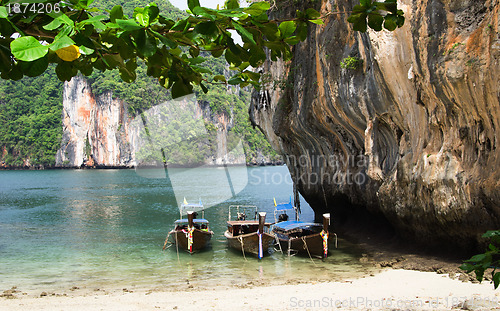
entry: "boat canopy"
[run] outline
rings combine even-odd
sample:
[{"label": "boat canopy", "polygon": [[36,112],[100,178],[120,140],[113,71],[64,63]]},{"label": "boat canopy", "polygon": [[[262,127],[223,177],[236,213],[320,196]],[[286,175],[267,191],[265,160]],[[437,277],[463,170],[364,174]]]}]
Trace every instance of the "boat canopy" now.
[{"label": "boat canopy", "polygon": [[[208,220],[204,219],[193,219],[193,222],[197,224],[207,224],[209,223]],[[188,223],[188,219],[179,219],[174,222],[174,224],[179,224]]]},{"label": "boat canopy", "polygon": [[290,203],[279,203],[281,204],[277,204],[275,207],[276,210],[279,211],[288,210],[292,210],[296,208]]},{"label": "boat canopy", "polygon": [[[200,198],[199,203],[188,203],[186,199],[184,198],[183,202],[180,206],[179,209],[181,217],[181,218],[185,215],[187,215],[187,212],[190,211],[197,212],[201,212],[204,214],[204,211],[205,207],[204,207],[202,202]],[[204,216],[204,215],[202,215],[202,219]]]},{"label": "boat canopy", "polygon": [[283,221],[285,222],[280,222],[273,225],[273,228],[279,229],[285,231],[301,228],[313,226],[322,226],[322,224],[317,223],[313,223],[298,221]]}]

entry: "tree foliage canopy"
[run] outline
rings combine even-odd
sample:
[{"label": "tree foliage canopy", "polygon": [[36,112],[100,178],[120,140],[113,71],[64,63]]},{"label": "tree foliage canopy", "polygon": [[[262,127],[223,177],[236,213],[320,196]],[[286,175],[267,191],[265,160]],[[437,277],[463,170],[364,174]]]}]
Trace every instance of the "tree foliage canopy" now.
[{"label": "tree foliage canopy", "polygon": [[[308,24],[322,24],[322,17],[319,12],[312,8],[296,12],[296,16],[287,20],[270,20],[267,15],[270,5],[266,2],[255,2],[244,8],[240,7],[238,0],[227,0],[223,9],[212,9],[201,7],[198,0],[188,0],[188,15],[177,19],[163,15],[155,2],[134,9],[131,17],[124,13],[124,9],[120,4],[104,10],[91,7],[93,0],[36,0],[2,0],[0,8],[0,74],[3,79],[17,80],[25,76],[36,77],[45,71],[50,63],[56,63],[56,74],[60,80],[68,80],[80,72],[88,77],[96,69],[102,71],[118,68],[122,79],[127,82],[135,81],[139,58],[143,60],[147,68],[147,74],[157,79],[164,88],[171,89],[173,98],[192,93],[194,85],[199,85],[204,92],[208,91],[206,84],[216,82],[245,86],[250,84],[258,86],[260,75],[251,69],[264,64],[267,49],[272,60],[280,58],[287,60],[292,56],[290,47],[306,39]],[[397,9],[396,0],[377,1],[361,0],[360,4],[355,6],[349,19],[355,30],[366,31],[368,27],[378,31],[384,28],[392,30],[403,25],[404,19],[402,11]],[[227,81],[223,75],[215,75],[202,64],[207,60],[201,54],[205,51],[216,57],[223,57],[237,73]],[[241,38],[241,43],[234,39],[235,31]]]}]

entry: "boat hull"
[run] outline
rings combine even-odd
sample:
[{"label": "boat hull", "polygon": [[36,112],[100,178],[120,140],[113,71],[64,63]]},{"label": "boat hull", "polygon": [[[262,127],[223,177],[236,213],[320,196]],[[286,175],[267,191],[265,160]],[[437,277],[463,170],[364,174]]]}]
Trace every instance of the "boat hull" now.
[{"label": "boat hull", "polygon": [[324,254],[323,244],[323,240],[320,234],[318,233],[300,237],[289,237],[285,235],[281,234],[276,234],[282,250],[286,255],[290,246],[291,253],[297,253],[301,255],[309,256],[318,257],[322,258]]},{"label": "boat hull", "polygon": [[192,251],[189,250],[188,245],[188,236],[186,232],[181,230],[174,230],[170,231],[169,235],[171,242],[175,245],[177,244],[178,248],[186,251],[192,253],[199,251],[205,248],[208,244],[211,239],[213,232],[209,231],[205,231],[198,229],[194,229],[193,234],[193,238]]},{"label": "boat hull", "polygon": [[[226,231],[225,236],[227,239],[229,247],[241,252],[244,252],[244,254],[250,254],[258,256],[259,239],[256,232],[234,236],[228,231]],[[264,255],[267,252],[270,246],[273,242],[275,240],[274,236],[268,233],[262,233],[262,243]]]}]

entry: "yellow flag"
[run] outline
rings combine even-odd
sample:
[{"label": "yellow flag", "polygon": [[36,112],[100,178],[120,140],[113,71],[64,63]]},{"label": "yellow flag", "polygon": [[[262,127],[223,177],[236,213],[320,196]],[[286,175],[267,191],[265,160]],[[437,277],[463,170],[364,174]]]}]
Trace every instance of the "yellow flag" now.
[{"label": "yellow flag", "polygon": [[69,62],[75,60],[80,56],[80,52],[78,46],[74,45],[71,45],[66,47],[59,49],[55,51],[58,57],[65,61]]},{"label": "yellow flag", "polygon": [[277,206],[277,204],[275,198],[273,198],[275,207]]},{"label": "yellow flag", "polygon": [[184,198],[183,204],[185,205],[189,204],[188,203],[185,197]]}]

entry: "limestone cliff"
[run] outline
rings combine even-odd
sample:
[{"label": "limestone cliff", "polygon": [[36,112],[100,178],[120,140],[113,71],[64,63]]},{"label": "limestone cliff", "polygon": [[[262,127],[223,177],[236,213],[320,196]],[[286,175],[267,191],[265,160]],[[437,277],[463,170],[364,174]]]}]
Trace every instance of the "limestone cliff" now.
[{"label": "limestone cliff", "polygon": [[[500,152],[498,148],[500,133],[500,65],[499,0],[400,0],[397,5],[405,12],[405,26],[395,31],[356,33],[346,20],[348,14],[331,14],[323,25],[310,27],[308,40],[294,47],[294,59],[288,63],[268,63],[263,70],[268,83],[265,89],[253,95],[251,118],[284,155],[301,193],[317,212],[329,211],[340,221],[364,214],[377,215],[386,219],[404,236],[428,244],[442,245],[448,243],[469,249],[475,247],[481,233],[500,226]],[[355,1],[323,1],[315,6],[324,14],[333,11],[350,12]],[[291,14],[302,5],[290,4],[275,14],[279,17]],[[355,61],[352,69],[342,68],[341,63],[347,60]]]},{"label": "limestone cliff", "polygon": [[[64,83],[63,100],[63,134],[61,146],[57,153],[56,160],[56,166],[61,167],[133,167],[140,164],[136,157],[136,149],[140,134],[140,128],[128,112],[127,103],[113,97],[112,93],[108,92],[96,97],[92,92],[90,85],[83,77],[75,77],[71,81]],[[214,149],[214,154],[206,158],[205,163],[209,165],[218,165],[223,164],[223,160],[230,164],[245,164],[245,156],[234,156],[228,152],[227,139],[228,131],[233,125],[232,117],[225,114],[216,114],[212,113],[208,104],[204,103],[198,103],[195,113],[213,125],[217,145]],[[148,113],[152,116],[160,116],[161,112],[155,112],[156,106]]]}]

